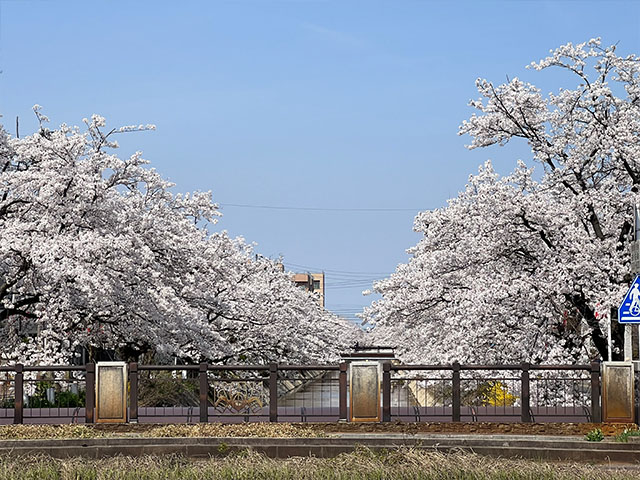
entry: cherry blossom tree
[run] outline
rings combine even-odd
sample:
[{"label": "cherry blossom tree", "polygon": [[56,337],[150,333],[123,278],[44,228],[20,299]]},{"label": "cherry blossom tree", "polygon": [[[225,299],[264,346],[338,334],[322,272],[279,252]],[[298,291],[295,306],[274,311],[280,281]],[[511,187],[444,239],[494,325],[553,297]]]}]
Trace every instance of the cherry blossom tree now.
[{"label": "cherry blossom tree", "polygon": [[373,286],[384,297],[365,310],[363,316],[374,325],[373,336],[394,338],[406,359],[425,361],[548,362],[607,358],[607,324],[613,323],[614,343],[620,351],[623,330],[617,325],[617,307],[631,281],[629,243],[632,237],[633,205],[637,203],[640,180],[640,59],[636,56],[617,56],[615,46],[603,48],[599,38],[579,45],[562,45],[546,58],[529,66],[536,71],[557,67],[577,79],[578,87],[543,96],[538,88],[517,78],[499,86],[481,78],[476,82],[481,98],[470,103],[478,112],[460,126],[460,133],[472,136],[471,148],[505,145],[512,141],[526,141],[532,151],[531,166],[520,161],[511,176],[499,177],[488,162],[469,181],[465,190],[444,208],[419,214],[415,220],[415,230],[425,235],[409,252],[413,257],[388,278]]},{"label": "cherry blossom tree", "polygon": [[133,126],[107,131],[104,118],[95,115],[85,122],[85,131],[63,125],[55,131],[45,128],[47,119],[36,105],[35,111],[42,125],[38,133],[22,139],[12,138],[4,131],[0,131],[0,337],[2,359],[32,363],[66,363],[78,348],[116,350],[123,359],[132,359],[144,354],[178,358],[187,362],[282,361],[300,362],[333,360],[357,336],[357,328],[322,309],[311,295],[298,289],[274,261],[254,255],[251,246],[222,232],[211,232],[220,214],[209,193],[172,194],[172,184],[166,181],[137,153],[123,160],[111,152],[117,147],[114,134],[154,128],[150,126]]}]

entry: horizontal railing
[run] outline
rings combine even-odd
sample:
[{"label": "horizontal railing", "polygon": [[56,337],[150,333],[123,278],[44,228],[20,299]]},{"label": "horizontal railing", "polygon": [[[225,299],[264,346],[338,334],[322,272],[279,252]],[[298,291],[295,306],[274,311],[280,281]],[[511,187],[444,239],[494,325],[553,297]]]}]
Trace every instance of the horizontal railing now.
[{"label": "horizontal railing", "polygon": [[[291,421],[346,421],[349,417],[349,389],[346,363],[335,365],[216,365],[204,363],[197,365],[145,365],[131,362],[128,366],[129,395],[128,416],[130,422]],[[381,383],[381,421],[445,421],[512,420],[524,422],[557,420],[600,422],[600,363],[573,365],[530,365],[526,363],[506,365],[400,365],[383,362]],[[28,366],[24,365],[0,366],[0,423],[27,423],[94,422],[95,390],[95,364],[89,363],[83,366]],[[68,396],[82,392],[84,405],[65,407],[59,396],[66,392]],[[42,402],[44,406],[34,407],[34,398],[42,398],[43,385],[51,385],[53,402]]]},{"label": "horizontal railing", "polygon": [[[347,420],[347,364],[333,365],[240,365],[236,366],[211,364],[159,366],[129,363],[130,400],[129,405],[129,417],[132,422],[147,422],[157,418],[170,417],[190,422],[197,418],[199,422],[220,421],[264,421],[275,422],[279,420],[301,421],[316,420]],[[152,372],[169,371],[173,376],[169,381],[179,389],[190,390],[194,395],[197,390],[197,398],[192,395],[179,399],[184,405],[162,406],[150,402],[144,392],[145,383],[154,381]],[[306,387],[310,390],[302,392]]]},{"label": "horizontal railing", "polygon": [[[18,363],[12,366],[0,366],[0,386],[0,421],[9,419],[8,412],[13,411],[13,424],[32,423],[60,423],[60,421],[94,423],[95,389],[95,363],[89,363],[81,366],[58,365],[54,366],[26,366]],[[40,373],[67,373],[67,377],[55,376],[43,377]],[[85,378],[73,377],[75,372],[80,373]],[[84,389],[79,388],[83,382]],[[62,398],[65,393],[67,398]]]},{"label": "horizontal railing", "polygon": [[[600,391],[600,364],[595,362],[590,364],[562,365],[531,365],[527,363],[508,365],[463,365],[456,363],[449,365],[396,365],[389,363],[383,364],[382,394],[382,421],[391,421],[392,417],[421,421],[430,419],[458,422],[464,417],[470,417],[473,422],[481,417],[493,419],[515,417],[522,422],[539,421],[543,418],[550,418],[601,422]],[[440,376],[420,376],[415,372],[439,372]],[[549,372],[570,372],[573,376],[550,376]],[[423,401],[416,397],[414,391],[423,394]],[[461,372],[471,372],[471,376],[463,377]],[[399,394],[392,400],[392,390]],[[477,375],[477,372],[489,372],[485,375]],[[512,375],[499,374],[495,372],[506,372]],[[535,395],[530,394],[533,386]],[[467,388],[463,390],[463,384],[467,384]],[[468,385],[475,384],[475,388]]]}]

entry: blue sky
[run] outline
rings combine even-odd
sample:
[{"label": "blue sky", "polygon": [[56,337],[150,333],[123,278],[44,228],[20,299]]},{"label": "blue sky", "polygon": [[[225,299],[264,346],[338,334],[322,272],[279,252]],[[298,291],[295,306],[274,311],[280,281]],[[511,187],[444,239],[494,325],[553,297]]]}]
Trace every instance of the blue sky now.
[{"label": "blue sky", "polygon": [[[478,96],[473,83],[478,76],[500,83],[515,76],[538,85],[545,92],[573,86],[572,80],[553,72],[538,73],[523,68],[565,42],[578,43],[600,35],[606,45],[619,42],[619,53],[640,53],[640,2],[542,1],[374,1],[254,0],[185,2],[135,1],[0,0],[0,111],[6,130],[15,133],[15,117],[19,115],[22,135],[35,131],[36,123],[30,108],[38,102],[54,124],[80,124],[82,118],[98,112],[113,126],[154,123],[158,131],[121,135],[122,156],[141,149],[157,170],[177,184],[176,191],[211,190],[224,215],[218,227],[257,243],[256,251],[270,257],[284,256],[286,266],[300,271],[321,269],[327,271],[327,307],[348,316],[373,300],[359,293],[408,258],[404,251],[420,239],[412,230],[413,217],[419,210],[441,207],[464,186],[469,174],[490,157],[500,172],[508,173],[518,158],[529,158],[527,146],[517,145],[470,152],[463,147],[470,139],[457,136],[458,125],[472,113],[466,102]],[[352,209],[402,209],[395,211],[341,211],[293,210],[236,207],[232,204],[305,208]]]}]

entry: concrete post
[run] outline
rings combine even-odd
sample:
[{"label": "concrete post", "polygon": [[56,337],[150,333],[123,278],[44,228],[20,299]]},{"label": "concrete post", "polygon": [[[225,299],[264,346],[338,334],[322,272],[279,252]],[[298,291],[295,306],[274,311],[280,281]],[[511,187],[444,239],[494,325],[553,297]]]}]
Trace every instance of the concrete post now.
[{"label": "concrete post", "polygon": [[624,325],[624,361],[628,362],[633,360],[632,345],[632,331],[633,325]]}]

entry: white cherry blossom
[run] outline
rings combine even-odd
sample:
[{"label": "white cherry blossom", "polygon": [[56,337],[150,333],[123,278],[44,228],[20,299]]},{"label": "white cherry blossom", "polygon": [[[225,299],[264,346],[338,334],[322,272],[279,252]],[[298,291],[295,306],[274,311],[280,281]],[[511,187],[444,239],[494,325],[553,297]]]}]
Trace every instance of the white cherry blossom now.
[{"label": "white cherry blossom", "polygon": [[67,363],[79,348],[116,350],[125,359],[139,358],[144,354],[193,362],[319,362],[333,360],[359,335],[356,327],[322,309],[311,295],[298,289],[276,262],[255,255],[250,244],[213,229],[220,214],[209,192],[172,194],[173,185],[162,178],[138,152],[125,160],[112,153],[115,133],[154,128],[143,125],[103,131],[107,120],[96,114],[86,121],[86,131],[65,126],[53,131],[45,127],[46,118],[36,105],[35,110],[41,124],[40,132],[22,139],[11,138],[4,130],[0,135],[0,360],[33,363]]},{"label": "white cherry blossom", "polygon": [[512,174],[501,178],[488,162],[470,179],[464,191],[444,208],[420,213],[415,220],[415,230],[425,235],[409,252],[413,257],[388,278],[373,286],[384,297],[365,310],[363,317],[374,326],[373,337],[396,345],[404,360],[424,362],[573,362],[607,357],[607,323],[613,321],[615,351],[620,351],[623,334],[616,321],[617,308],[631,280],[629,242],[632,238],[633,206],[640,201],[640,59],[636,56],[617,56],[615,46],[604,48],[598,38],[582,44],[562,46],[531,67],[535,70],[559,68],[578,81],[574,90],[562,89],[545,97],[535,86],[515,78],[500,86],[483,79],[476,81],[480,98],[469,103],[478,111],[460,125],[460,134],[471,135],[471,148],[504,145],[511,141],[527,141],[533,156],[529,163],[519,162]]}]

